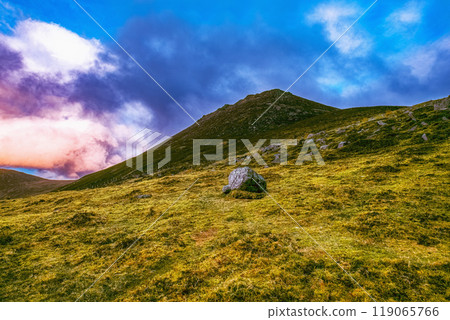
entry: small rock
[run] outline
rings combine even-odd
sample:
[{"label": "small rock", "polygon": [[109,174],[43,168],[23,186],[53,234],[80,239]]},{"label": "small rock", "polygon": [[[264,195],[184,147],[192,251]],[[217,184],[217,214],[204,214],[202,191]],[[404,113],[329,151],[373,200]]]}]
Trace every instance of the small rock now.
[{"label": "small rock", "polygon": [[231,191],[231,187],[228,185],[227,185],[222,188],[222,192],[226,194],[230,192]]},{"label": "small rock", "polygon": [[263,151],[263,153],[267,151],[277,150],[280,149],[280,145],[268,145],[268,146],[261,148],[260,149],[262,153]]},{"label": "small rock", "polygon": [[448,118],[444,116],[442,119],[445,121],[446,121],[450,120]]},{"label": "small rock", "polygon": [[423,126],[427,126],[428,124],[427,123],[422,121],[421,124]]},{"label": "small rock", "polygon": [[422,139],[425,141],[428,141],[428,138],[425,133],[422,135]]},{"label": "small rock", "polygon": [[411,111],[408,111],[407,113],[410,118],[414,121],[416,121],[416,119]]},{"label": "small rock", "polygon": [[346,143],[346,141],[342,141],[344,142],[340,142],[338,146],[338,149],[342,148],[342,146],[343,148]]},{"label": "small rock", "polygon": [[450,98],[448,97],[435,104],[434,105],[434,111],[438,111],[447,110],[447,107],[450,103]]},{"label": "small rock", "polygon": [[417,128],[417,126],[415,126],[410,129],[409,130],[410,132],[411,130],[411,132],[416,130]]},{"label": "small rock", "polygon": [[310,133],[307,137],[307,139],[310,139],[314,137],[315,135],[311,133],[311,135]]},{"label": "small rock", "polygon": [[341,128],[337,130],[336,133],[341,134],[345,132],[345,131],[346,130]]},{"label": "small rock", "polygon": [[228,185],[224,186],[222,190],[225,194],[233,190],[241,190],[251,192],[263,192],[266,188],[266,182],[264,178],[249,167],[243,167],[235,169],[231,172],[228,178]]},{"label": "small rock", "polygon": [[380,120],[381,121],[377,121],[377,123],[381,126],[387,125],[386,124],[386,123]]},{"label": "small rock", "polygon": [[393,127],[391,128],[394,132],[397,128],[394,126],[392,126]]},{"label": "small rock", "polygon": [[325,142],[325,139],[321,138],[317,139],[316,138],[316,142],[322,144],[326,143]]},{"label": "small rock", "polygon": [[322,145],[320,148],[320,150],[326,150],[328,147],[328,145]]},{"label": "small rock", "polygon": [[273,161],[271,162],[274,163],[280,163],[280,154],[275,154],[274,157],[275,157]]},{"label": "small rock", "polygon": [[136,198],[140,199],[151,198],[152,196],[148,194],[143,194],[145,195],[137,195]]}]

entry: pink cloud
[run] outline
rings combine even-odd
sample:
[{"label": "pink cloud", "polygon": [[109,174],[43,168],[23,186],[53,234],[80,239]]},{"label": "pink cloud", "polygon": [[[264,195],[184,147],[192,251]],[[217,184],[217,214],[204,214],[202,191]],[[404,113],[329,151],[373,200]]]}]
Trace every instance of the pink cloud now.
[{"label": "pink cloud", "polygon": [[116,117],[112,114],[105,114],[101,117],[95,117],[84,112],[82,105],[78,103],[70,103],[63,98],[49,95],[42,97],[40,102],[44,107],[30,115],[21,113],[19,109],[10,103],[33,103],[33,97],[25,94],[11,86],[0,84],[0,166],[33,168],[52,171],[69,178],[77,178],[81,175],[98,170],[117,163],[123,159],[119,148],[131,133],[127,127],[118,123]]}]

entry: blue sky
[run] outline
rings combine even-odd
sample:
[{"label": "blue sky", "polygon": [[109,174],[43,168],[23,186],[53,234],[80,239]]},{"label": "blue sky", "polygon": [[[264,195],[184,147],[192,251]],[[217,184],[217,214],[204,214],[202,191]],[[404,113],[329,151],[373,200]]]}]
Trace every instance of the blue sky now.
[{"label": "blue sky", "polygon": [[[286,89],[373,1],[146,1],[78,1],[196,119],[228,103],[233,103],[247,95],[275,88]],[[62,159],[40,166],[24,161],[0,161],[3,166],[32,168],[42,175],[52,177],[76,177],[112,164],[123,158],[123,146],[126,136],[142,128],[148,127],[170,135],[192,124],[192,120],[149,79],[73,1],[0,1],[0,60],[4,66],[1,70],[4,88],[28,98],[18,106],[14,99],[3,97],[2,114],[15,119],[32,132],[45,132],[38,126],[43,123],[53,128],[50,135],[67,125],[75,131],[85,128],[78,135],[85,139],[68,137],[66,145],[75,145],[74,149],[63,148],[66,155],[82,157],[84,164],[67,162]],[[372,105],[408,105],[449,95],[450,57],[450,12],[446,1],[393,1],[379,0],[329,52],[289,91],[305,98],[341,108]],[[91,146],[93,138],[86,131],[104,136],[98,145]],[[13,126],[9,136],[5,128],[0,134],[0,138],[12,140]],[[37,157],[48,150],[43,146],[36,149]],[[87,151],[83,141],[98,153]],[[21,158],[12,153],[7,157]],[[72,52],[63,49],[74,46]]]}]

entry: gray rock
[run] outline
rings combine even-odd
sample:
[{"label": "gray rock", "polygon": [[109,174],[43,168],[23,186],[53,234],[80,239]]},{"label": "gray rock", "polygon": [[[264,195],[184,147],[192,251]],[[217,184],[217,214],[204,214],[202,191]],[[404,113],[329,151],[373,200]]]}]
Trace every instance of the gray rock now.
[{"label": "gray rock", "polygon": [[386,123],[380,120],[381,121],[377,121],[377,123],[381,126],[387,125],[386,124]]},{"label": "gray rock", "polygon": [[268,145],[268,146],[261,148],[260,147],[261,152],[272,151],[280,149],[280,145]]},{"label": "gray rock", "polygon": [[448,118],[444,116],[442,119],[445,121],[446,121],[450,120]]},{"label": "gray rock", "polygon": [[322,145],[320,148],[320,150],[326,150],[328,147],[328,145]]},{"label": "gray rock", "polygon": [[428,138],[425,133],[422,135],[422,139],[425,141],[428,141]]},{"label": "gray rock", "polygon": [[343,148],[346,143],[346,141],[342,141],[344,142],[340,142],[338,146],[338,149],[342,148],[342,146]]},{"label": "gray rock", "polygon": [[447,105],[448,107],[450,104],[450,97],[448,97],[439,102],[434,104],[434,111],[448,110],[447,109]]},{"label": "gray rock", "polygon": [[428,124],[427,123],[422,121],[421,124],[423,126],[427,126]]},{"label": "gray rock", "polygon": [[148,194],[144,194],[142,195],[137,195],[136,198],[140,199],[151,198],[152,196]]},{"label": "gray rock", "polygon": [[233,190],[240,190],[252,192],[263,192],[266,188],[266,182],[264,178],[249,167],[243,167],[235,169],[231,172],[228,178],[228,185],[224,186],[222,190],[225,194]]},{"label": "gray rock", "polygon": [[345,132],[345,129],[341,128],[336,131],[337,134],[341,134]]},{"label": "gray rock", "polygon": [[272,163],[280,163],[280,154],[275,154],[274,157],[274,161],[273,159]]},{"label": "gray rock", "polygon": [[411,111],[408,111],[407,113],[410,118],[414,121],[416,121],[416,119]]},{"label": "gray rock", "polygon": [[310,139],[314,137],[315,135],[316,134],[312,134],[312,133],[308,135],[307,138],[308,139]]},{"label": "gray rock", "polygon": [[415,126],[410,129],[409,130],[410,132],[411,130],[411,132],[416,130],[417,128],[417,126]]},{"label": "gray rock", "polygon": [[325,144],[325,140],[326,139],[320,138],[316,140],[316,142],[321,144]]}]

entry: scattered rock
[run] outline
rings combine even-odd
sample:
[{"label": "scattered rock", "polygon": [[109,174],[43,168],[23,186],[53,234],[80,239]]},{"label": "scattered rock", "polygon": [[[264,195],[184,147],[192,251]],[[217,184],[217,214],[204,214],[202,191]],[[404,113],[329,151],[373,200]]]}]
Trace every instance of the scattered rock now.
[{"label": "scattered rock", "polygon": [[341,134],[345,132],[345,129],[341,128],[336,131],[337,134]]},{"label": "scattered rock", "polygon": [[151,198],[152,196],[148,194],[144,194],[142,195],[137,195],[136,198],[141,199]]},{"label": "scattered rock", "polygon": [[450,98],[448,97],[439,102],[434,104],[434,111],[438,111],[447,110],[447,107],[450,103]]},{"label": "scattered rock", "polygon": [[415,126],[410,129],[409,130],[410,132],[411,130],[411,132],[416,130],[417,128],[417,126]]},{"label": "scattered rock", "polygon": [[228,178],[229,184],[223,187],[222,192],[227,193],[233,190],[239,190],[251,192],[263,192],[266,188],[266,182],[264,178],[249,167],[243,167],[235,169],[231,172]]},{"label": "scattered rock", "polygon": [[316,142],[321,144],[325,144],[325,139],[321,138],[317,139],[316,138]]},{"label": "scattered rock", "polygon": [[423,126],[427,126],[428,124],[427,123],[422,121],[421,124]]},{"label": "scattered rock", "polygon": [[428,138],[425,133],[422,135],[422,139],[425,141],[428,141]]},{"label": "scattered rock", "polygon": [[274,163],[280,163],[280,154],[275,154],[274,157],[275,157],[273,161],[271,162]]},{"label": "scattered rock", "polygon": [[338,146],[338,149],[343,148],[341,147],[345,147],[343,146],[348,142],[344,141],[342,142],[340,142]]},{"label": "scattered rock", "polygon": [[411,111],[408,111],[407,113],[410,118],[414,121],[416,121],[416,119]]},{"label": "scattered rock", "polygon": [[268,145],[268,146],[261,148],[260,149],[262,153],[263,151],[263,153],[267,151],[274,151],[280,149],[280,145]]},{"label": "scattered rock", "polygon": [[320,148],[320,150],[326,150],[328,147],[328,145],[322,145]]},{"label": "scattered rock", "polygon": [[442,119],[445,121],[446,121],[450,120],[448,118],[444,116]]},{"label": "scattered rock", "polygon": [[312,134],[312,133],[308,135],[307,138],[308,139],[310,139],[314,137],[315,135],[316,134]]},{"label": "scattered rock", "polygon": [[377,121],[377,123],[381,126],[387,125],[386,124],[386,123],[380,120],[381,121]]}]

